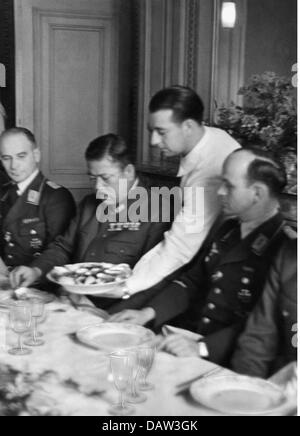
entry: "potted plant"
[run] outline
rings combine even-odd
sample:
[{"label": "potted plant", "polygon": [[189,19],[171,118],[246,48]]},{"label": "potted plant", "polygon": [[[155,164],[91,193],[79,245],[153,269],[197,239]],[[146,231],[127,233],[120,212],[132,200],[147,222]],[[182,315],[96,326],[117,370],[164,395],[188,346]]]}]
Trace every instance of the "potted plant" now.
[{"label": "potted plant", "polygon": [[254,144],[258,145],[267,150],[272,150],[282,161],[287,169],[288,179],[287,193],[292,194],[296,194],[297,190],[297,115],[296,92],[291,82],[291,80],[285,77],[281,77],[272,72],[266,72],[260,75],[256,75],[252,76],[248,83],[239,90],[238,94],[243,96],[243,106],[238,106],[233,103],[228,107],[220,107],[217,111],[217,126],[225,130],[238,140],[243,146]]}]

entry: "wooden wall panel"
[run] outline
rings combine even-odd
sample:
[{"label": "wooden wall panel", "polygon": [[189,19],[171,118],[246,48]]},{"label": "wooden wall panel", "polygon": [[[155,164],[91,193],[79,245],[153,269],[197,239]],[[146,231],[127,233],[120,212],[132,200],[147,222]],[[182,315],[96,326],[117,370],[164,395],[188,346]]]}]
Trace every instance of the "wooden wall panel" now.
[{"label": "wooden wall panel", "polygon": [[34,10],[34,33],[40,36],[34,54],[34,64],[36,68],[36,85],[39,90],[35,103],[36,113],[36,126],[41,125],[40,139],[43,149],[42,165],[45,173],[59,182],[73,188],[81,188],[90,186],[86,176],[86,169],[84,163],[84,152],[88,143],[98,135],[117,130],[117,118],[115,113],[118,107],[118,101],[115,84],[117,80],[118,62],[117,51],[114,51],[116,35],[116,26],[113,30],[113,16],[100,17],[58,12],[56,13]]},{"label": "wooden wall panel", "polygon": [[130,135],[130,120],[131,44],[131,1],[117,0],[33,0],[15,0],[15,8],[17,36],[16,56],[17,60],[17,111],[18,123],[34,131],[42,150],[42,169],[46,176],[71,189],[77,199],[90,189],[90,184],[86,175],[85,150],[89,142],[97,136],[112,132],[121,133],[127,140]]}]

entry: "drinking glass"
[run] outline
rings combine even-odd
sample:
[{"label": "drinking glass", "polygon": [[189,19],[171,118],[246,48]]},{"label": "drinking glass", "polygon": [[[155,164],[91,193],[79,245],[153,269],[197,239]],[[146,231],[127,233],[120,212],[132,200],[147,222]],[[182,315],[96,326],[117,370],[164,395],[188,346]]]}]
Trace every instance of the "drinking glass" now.
[{"label": "drinking glass", "polygon": [[141,368],[141,379],[139,383],[139,389],[142,391],[154,390],[154,385],[148,382],[147,379],[149,373],[152,367],[154,361],[155,355],[155,346],[149,346],[151,345],[147,346],[143,346],[139,347],[140,364]]},{"label": "drinking glass", "polygon": [[117,405],[112,406],[109,410],[110,414],[124,416],[133,414],[134,410],[131,406],[127,405],[125,401],[125,393],[131,381],[132,371],[132,361],[129,356],[128,352],[119,351],[110,354],[110,362],[111,372],[115,386],[119,393],[119,401]]},{"label": "drinking glass", "polygon": [[139,351],[139,349],[135,349],[129,352],[129,358],[131,361],[131,369],[132,367],[131,382],[129,387],[129,391],[126,395],[126,400],[130,403],[140,403],[145,402],[147,398],[145,394],[139,392],[138,390],[138,386],[139,378],[141,371],[140,359],[141,359]]},{"label": "drinking glass", "polygon": [[44,345],[45,342],[43,340],[39,339],[39,334],[37,330],[38,320],[42,318],[44,314],[44,303],[42,300],[38,299],[34,299],[30,300],[31,309],[32,323],[32,334],[31,338],[26,340],[24,344],[31,346],[40,346]]},{"label": "drinking glass", "polygon": [[30,327],[31,323],[31,309],[30,305],[26,302],[16,302],[10,305],[9,314],[9,319],[10,327],[14,332],[18,334],[18,346],[8,350],[9,354],[16,355],[27,355],[32,353],[32,350],[23,347],[22,340],[22,334],[28,331]]}]

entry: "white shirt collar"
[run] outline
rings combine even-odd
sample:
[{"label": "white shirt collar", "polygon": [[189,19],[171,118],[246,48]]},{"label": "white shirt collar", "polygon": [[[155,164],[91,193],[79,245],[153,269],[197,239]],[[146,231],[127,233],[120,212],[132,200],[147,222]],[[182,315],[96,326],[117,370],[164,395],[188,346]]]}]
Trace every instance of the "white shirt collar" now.
[{"label": "white shirt collar", "polygon": [[181,158],[179,171],[177,177],[182,177],[191,172],[197,165],[199,161],[199,157],[206,142],[207,137],[209,133],[209,130],[205,127],[207,126],[203,126],[204,130],[204,134],[200,140],[191,151],[190,153],[185,156]]},{"label": "white shirt collar", "polygon": [[21,182],[17,184],[18,188],[17,194],[20,196],[23,194],[33,181],[37,176],[39,173],[39,169],[36,169],[27,179],[22,182]]}]

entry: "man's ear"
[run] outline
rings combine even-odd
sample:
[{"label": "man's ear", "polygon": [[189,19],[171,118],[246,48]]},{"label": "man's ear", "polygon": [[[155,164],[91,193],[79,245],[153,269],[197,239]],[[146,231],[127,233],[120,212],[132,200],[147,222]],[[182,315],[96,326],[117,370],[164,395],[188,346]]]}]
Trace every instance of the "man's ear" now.
[{"label": "man's ear", "polygon": [[253,184],[252,189],[253,187],[254,196],[254,200],[257,202],[259,202],[266,199],[269,195],[269,191],[268,187],[264,184],[259,182],[257,182]]},{"label": "man's ear", "polygon": [[195,121],[191,119],[188,119],[183,122],[183,126],[184,130],[188,133],[191,133],[192,132],[195,125]]},{"label": "man's ear", "polygon": [[37,164],[39,164],[41,160],[41,153],[40,148],[35,148],[33,151],[34,157]]}]

